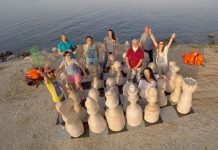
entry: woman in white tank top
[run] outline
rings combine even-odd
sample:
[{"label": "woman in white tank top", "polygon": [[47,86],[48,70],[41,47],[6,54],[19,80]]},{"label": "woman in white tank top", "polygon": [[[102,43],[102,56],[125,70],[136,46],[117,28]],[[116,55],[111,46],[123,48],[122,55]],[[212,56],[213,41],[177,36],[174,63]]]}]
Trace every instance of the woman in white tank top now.
[{"label": "woman in white tank top", "polygon": [[159,75],[166,75],[166,74],[168,70],[168,51],[172,43],[176,36],[176,35],[177,34],[173,33],[167,45],[166,46],[163,40],[158,41],[160,42],[158,44],[155,38],[152,33],[151,29],[150,28],[149,33],[151,36],[151,38],[156,48],[157,52],[156,61],[158,72]]}]

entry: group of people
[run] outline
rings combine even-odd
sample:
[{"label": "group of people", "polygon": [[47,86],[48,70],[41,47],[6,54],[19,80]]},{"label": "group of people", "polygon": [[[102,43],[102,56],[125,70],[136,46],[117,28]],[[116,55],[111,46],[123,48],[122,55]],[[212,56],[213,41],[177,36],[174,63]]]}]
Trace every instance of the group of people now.
[{"label": "group of people", "polygon": [[[99,50],[98,45],[95,44],[92,36],[86,36],[86,43],[83,45],[82,50],[83,55],[85,58],[85,65],[81,64],[81,63],[77,57],[75,52],[77,49],[76,44],[72,41],[68,40],[67,36],[62,33],[60,42],[58,44],[58,54],[61,57],[62,61],[60,65],[56,71],[48,67],[43,70],[39,68],[39,71],[44,78],[45,79],[45,83],[52,96],[53,102],[57,103],[65,100],[68,95],[68,90],[75,90],[79,91],[83,93],[83,88],[81,84],[81,74],[80,70],[84,71],[83,72],[84,76],[87,76],[86,68],[89,68],[89,65],[96,66],[96,69],[99,64]],[[157,66],[158,74],[159,75],[155,76],[151,68],[147,67],[142,71],[143,75],[139,81],[138,85],[140,96],[144,99],[146,99],[146,89],[150,87],[156,87],[156,82],[157,78],[162,77],[166,74],[168,66],[168,58],[167,60],[168,51],[176,35],[177,34],[173,33],[167,45],[162,39],[158,43],[154,36],[151,28],[146,25],[140,39],[141,40],[133,39],[131,48],[127,49],[125,57],[126,64],[130,72],[142,67],[143,60],[145,59],[144,55],[146,52],[149,57],[149,62],[153,62],[153,54],[155,50],[157,54],[155,60]],[[107,36],[104,39],[105,54],[103,63],[101,65],[104,70],[106,68],[108,59],[108,55],[116,55],[119,50],[119,42],[113,30],[109,28]],[[55,79],[62,72],[64,72],[64,77],[67,84],[68,89]],[[63,125],[64,123],[60,115],[59,114],[57,124]]]}]

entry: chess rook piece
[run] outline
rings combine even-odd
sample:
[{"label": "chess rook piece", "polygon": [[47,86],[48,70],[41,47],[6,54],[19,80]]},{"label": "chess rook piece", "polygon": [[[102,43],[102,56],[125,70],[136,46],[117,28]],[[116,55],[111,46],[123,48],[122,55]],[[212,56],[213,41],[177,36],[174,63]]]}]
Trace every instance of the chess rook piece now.
[{"label": "chess rook piece", "polygon": [[106,122],[102,115],[101,115],[99,107],[96,101],[89,97],[88,96],[85,103],[86,109],[87,107],[87,111],[89,115],[88,121],[89,127],[89,129],[94,133],[101,133],[106,130],[107,126]]},{"label": "chess rook piece", "polygon": [[74,111],[73,106],[73,102],[68,100],[65,100],[65,101],[58,103],[57,102],[55,106],[57,110],[62,116],[63,120],[64,120],[66,129],[72,137],[78,137],[84,133],[84,128],[82,122],[79,117],[77,113]]},{"label": "chess rook piece", "polygon": [[99,109],[102,115],[106,114],[105,113],[105,111],[103,107],[103,106],[100,105],[100,94],[98,90],[94,88],[91,88],[88,93],[88,97],[89,97],[96,101],[97,105],[97,106]]},{"label": "chess rook piece", "polygon": [[170,93],[171,92],[173,91],[175,84],[175,80],[177,75],[177,71],[178,72],[180,68],[177,66],[175,62],[171,61],[170,63],[169,61],[169,72],[168,70],[166,77],[167,77],[166,84],[167,82],[166,87],[166,92]]},{"label": "chess rook piece", "polygon": [[179,101],[177,105],[177,109],[181,114],[185,114],[189,113],[192,105],[192,93],[196,90],[197,86],[197,84],[196,80],[195,80],[191,78],[185,78],[183,81],[182,88],[183,92],[182,93]]},{"label": "chess rook piece", "polygon": [[108,123],[109,128],[113,131],[118,131],[122,130],[125,126],[125,120],[122,108],[117,104],[119,104],[118,97],[116,94],[115,90],[110,90],[108,91],[107,91],[105,95],[106,97],[106,105],[108,108],[105,113],[106,118]]},{"label": "chess rook piece", "polygon": [[126,111],[126,116],[128,125],[133,126],[137,126],[141,125],[143,118],[142,114],[142,110],[140,106],[137,104],[138,98],[138,90],[135,86],[134,84],[131,84],[128,90],[128,100],[130,103],[127,108]]},{"label": "chess rook piece", "polygon": [[166,86],[166,80],[164,79],[158,79],[157,83],[158,97],[158,102],[157,102],[160,107],[166,106],[167,104],[167,98],[165,94]]},{"label": "chess rook piece", "polygon": [[74,103],[73,107],[74,105],[74,109],[79,116],[82,121],[83,122],[87,121],[87,113],[85,109],[85,108],[82,107],[80,103],[81,103],[81,100],[78,95],[75,91],[71,91],[69,94],[69,97],[72,101],[73,99],[73,105]]},{"label": "chess rook piece", "polygon": [[145,107],[144,112],[144,120],[150,123],[154,123],[158,121],[160,112],[160,108],[156,102],[157,102],[157,89],[155,88],[149,88],[147,91],[147,99],[148,103]]},{"label": "chess rook piece", "polygon": [[175,81],[175,85],[174,89],[171,94],[170,97],[170,101],[172,101],[172,102],[177,104],[180,98],[182,91],[182,87],[183,79],[182,75],[177,75]]},{"label": "chess rook piece", "polygon": [[125,82],[125,80],[123,76],[121,70],[122,72],[122,65],[119,61],[115,61],[113,65],[114,69],[115,73],[116,72],[115,76],[116,84],[119,86],[124,84]]}]

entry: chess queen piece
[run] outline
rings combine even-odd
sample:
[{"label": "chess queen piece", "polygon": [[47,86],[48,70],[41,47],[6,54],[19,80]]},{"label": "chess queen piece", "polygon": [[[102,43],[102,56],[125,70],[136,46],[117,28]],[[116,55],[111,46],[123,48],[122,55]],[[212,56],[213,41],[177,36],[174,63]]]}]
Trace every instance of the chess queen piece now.
[{"label": "chess queen piece", "polygon": [[78,95],[75,91],[71,91],[69,94],[69,98],[72,100],[74,105],[73,104],[74,108],[74,109],[82,121],[83,122],[87,121],[87,113],[84,107],[82,107],[80,103],[81,103],[81,100]]},{"label": "chess queen piece", "polygon": [[171,94],[170,97],[170,101],[172,101],[172,102],[177,104],[180,98],[182,91],[183,78],[182,75],[177,75],[175,81],[175,85],[174,89]]},{"label": "chess queen piece", "polygon": [[172,62],[169,62],[169,72],[168,70],[166,77],[167,77],[166,84],[167,82],[166,87],[166,92],[171,93],[173,91],[175,84],[175,80],[177,75],[177,71],[178,72],[180,68],[178,67],[174,61],[170,61]]},{"label": "chess queen piece", "polygon": [[183,81],[182,88],[183,92],[182,93],[179,101],[177,105],[177,109],[179,113],[184,114],[186,114],[190,112],[192,104],[192,94],[197,88],[197,84],[196,80],[195,80],[191,78],[185,78]]},{"label": "chess queen piece", "polygon": [[155,88],[149,88],[147,91],[147,99],[148,103],[145,107],[144,112],[144,120],[150,123],[154,123],[158,121],[160,112],[160,108],[158,104],[156,103],[157,101],[157,89]]},{"label": "chess queen piece", "polygon": [[122,65],[119,61],[115,61],[113,65],[114,69],[115,73],[116,72],[115,76],[116,84],[119,86],[124,84],[125,82],[125,80],[123,76],[121,70],[122,72]]},{"label": "chess queen piece", "polygon": [[107,125],[105,120],[101,114],[100,111],[100,109],[96,101],[89,97],[88,96],[85,103],[86,109],[87,107],[87,111],[89,115],[88,121],[89,127],[89,129],[94,133],[100,133],[104,132],[107,128]]},{"label": "chess queen piece", "polygon": [[164,79],[158,79],[157,83],[158,97],[158,102],[157,102],[160,107],[166,106],[167,104],[167,98],[165,94],[166,86],[166,80]]},{"label": "chess queen piece", "polygon": [[106,118],[108,123],[109,128],[113,131],[121,131],[125,126],[125,119],[122,108],[118,105],[119,103],[118,96],[116,94],[115,90],[111,90],[107,91],[105,95],[106,97],[106,105],[108,108],[105,113]]},{"label": "chess queen piece", "polygon": [[135,86],[134,84],[131,84],[128,90],[128,100],[130,103],[127,108],[126,111],[126,116],[128,125],[133,126],[137,126],[141,125],[143,118],[142,114],[142,110],[140,106],[137,103],[139,97],[138,96],[138,90]]},{"label": "chess queen piece", "polygon": [[88,97],[89,97],[96,101],[97,105],[98,108],[99,106],[99,109],[102,115],[106,114],[105,113],[104,107],[101,105],[100,104],[100,94],[98,90],[94,88],[91,88],[88,93]]},{"label": "chess queen piece", "polygon": [[57,102],[55,106],[57,110],[62,116],[63,120],[64,120],[66,129],[69,134],[73,137],[77,137],[81,136],[84,132],[84,128],[82,122],[79,117],[78,114],[74,111],[73,106],[73,102],[68,100],[65,100],[65,101],[58,103]]}]

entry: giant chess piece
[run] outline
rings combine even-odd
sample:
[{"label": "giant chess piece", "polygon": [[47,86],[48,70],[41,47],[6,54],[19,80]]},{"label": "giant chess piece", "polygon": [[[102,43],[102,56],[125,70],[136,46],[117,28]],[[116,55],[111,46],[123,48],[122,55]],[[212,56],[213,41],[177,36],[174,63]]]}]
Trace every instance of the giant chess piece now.
[{"label": "giant chess piece", "polygon": [[97,106],[99,109],[102,115],[103,114],[104,116],[105,112],[104,107],[100,105],[100,94],[98,90],[94,88],[91,88],[88,93],[88,97],[89,97],[96,101],[97,105]]},{"label": "giant chess piece", "polygon": [[97,67],[96,66],[92,73],[93,80],[92,81],[91,86],[96,89],[104,88],[103,87],[103,82],[104,81],[100,80]]},{"label": "giant chess piece", "polygon": [[166,86],[166,80],[164,79],[158,79],[157,83],[158,97],[158,102],[157,102],[160,107],[166,106],[167,104],[167,98],[165,94]]},{"label": "giant chess piece", "polygon": [[186,78],[183,80],[182,89],[183,91],[179,101],[177,105],[177,109],[181,114],[185,114],[189,113],[192,105],[192,93],[196,90],[197,86],[197,84],[196,80],[195,80],[191,78]]},{"label": "giant chess piece", "polygon": [[106,97],[106,105],[108,108],[105,113],[106,118],[108,123],[109,128],[113,131],[121,131],[125,126],[125,120],[122,108],[118,105],[119,103],[118,96],[116,94],[115,90],[111,90],[107,91],[105,95]]},{"label": "giant chess piece", "polygon": [[77,113],[74,111],[73,106],[73,102],[68,100],[66,100],[60,103],[57,103],[55,106],[57,110],[62,116],[63,120],[64,120],[66,129],[72,137],[78,137],[84,133],[84,128],[82,122],[79,117]]},{"label": "giant chess piece", "polygon": [[124,84],[125,82],[125,80],[123,76],[121,70],[122,72],[122,65],[119,61],[115,61],[113,65],[114,69],[116,73],[115,76],[116,84],[119,86]]},{"label": "giant chess piece", "polygon": [[157,74],[157,66],[154,62],[150,62],[148,65],[149,68],[151,68],[154,74]]},{"label": "giant chess piece", "polygon": [[154,123],[158,121],[160,112],[160,108],[158,104],[156,103],[157,101],[157,89],[155,88],[149,88],[147,91],[147,99],[148,103],[145,107],[144,112],[144,120],[150,123]]},{"label": "giant chess piece", "polygon": [[131,82],[127,80],[125,84],[124,85],[122,91],[123,89],[123,96],[121,101],[122,103],[124,112],[126,112],[127,106],[129,105],[128,96],[128,92],[129,88],[132,83],[133,82]]},{"label": "giant chess piece", "polygon": [[89,115],[88,121],[89,127],[89,129],[94,133],[101,133],[106,130],[107,126],[105,119],[104,119],[99,110],[100,110],[98,105],[96,101],[89,97],[88,96],[85,103],[86,109],[87,107],[87,111]]},{"label": "giant chess piece", "polygon": [[115,71],[114,66],[115,59],[114,55],[110,54],[109,53],[108,60],[108,64],[110,68],[109,72],[111,76],[114,76],[115,75]]},{"label": "giant chess piece", "polygon": [[138,89],[136,88],[134,84],[131,84],[128,91],[128,100],[130,103],[127,108],[126,112],[126,116],[128,125],[133,126],[137,126],[141,125],[143,118],[142,114],[142,110],[140,106],[137,103],[139,97],[138,96]]},{"label": "giant chess piece", "polygon": [[116,83],[115,78],[110,77],[110,79],[109,77],[106,81],[106,91],[114,89],[117,95],[119,95],[119,91],[117,85],[116,87]]},{"label": "giant chess piece", "polygon": [[172,102],[177,104],[180,98],[182,91],[182,87],[183,79],[182,75],[177,75],[175,81],[175,85],[174,89],[171,94],[170,97],[170,101],[172,101]]},{"label": "giant chess piece", "polygon": [[170,93],[173,91],[175,84],[175,80],[177,75],[177,71],[178,72],[180,68],[177,66],[175,62],[171,61],[170,63],[169,61],[169,71],[168,71],[166,76],[167,78],[166,92]]},{"label": "giant chess piece", "polygon": [[72,100],[73,100],[74,105],[74,109],[79,116],[80,118],[83,122],[87,121],[87,113],[85,109],[85,108],[82,107],[80,103],[81,103],[81,100],[78,95],[75,91],[71,91],[69,94],[69,98]]}]

